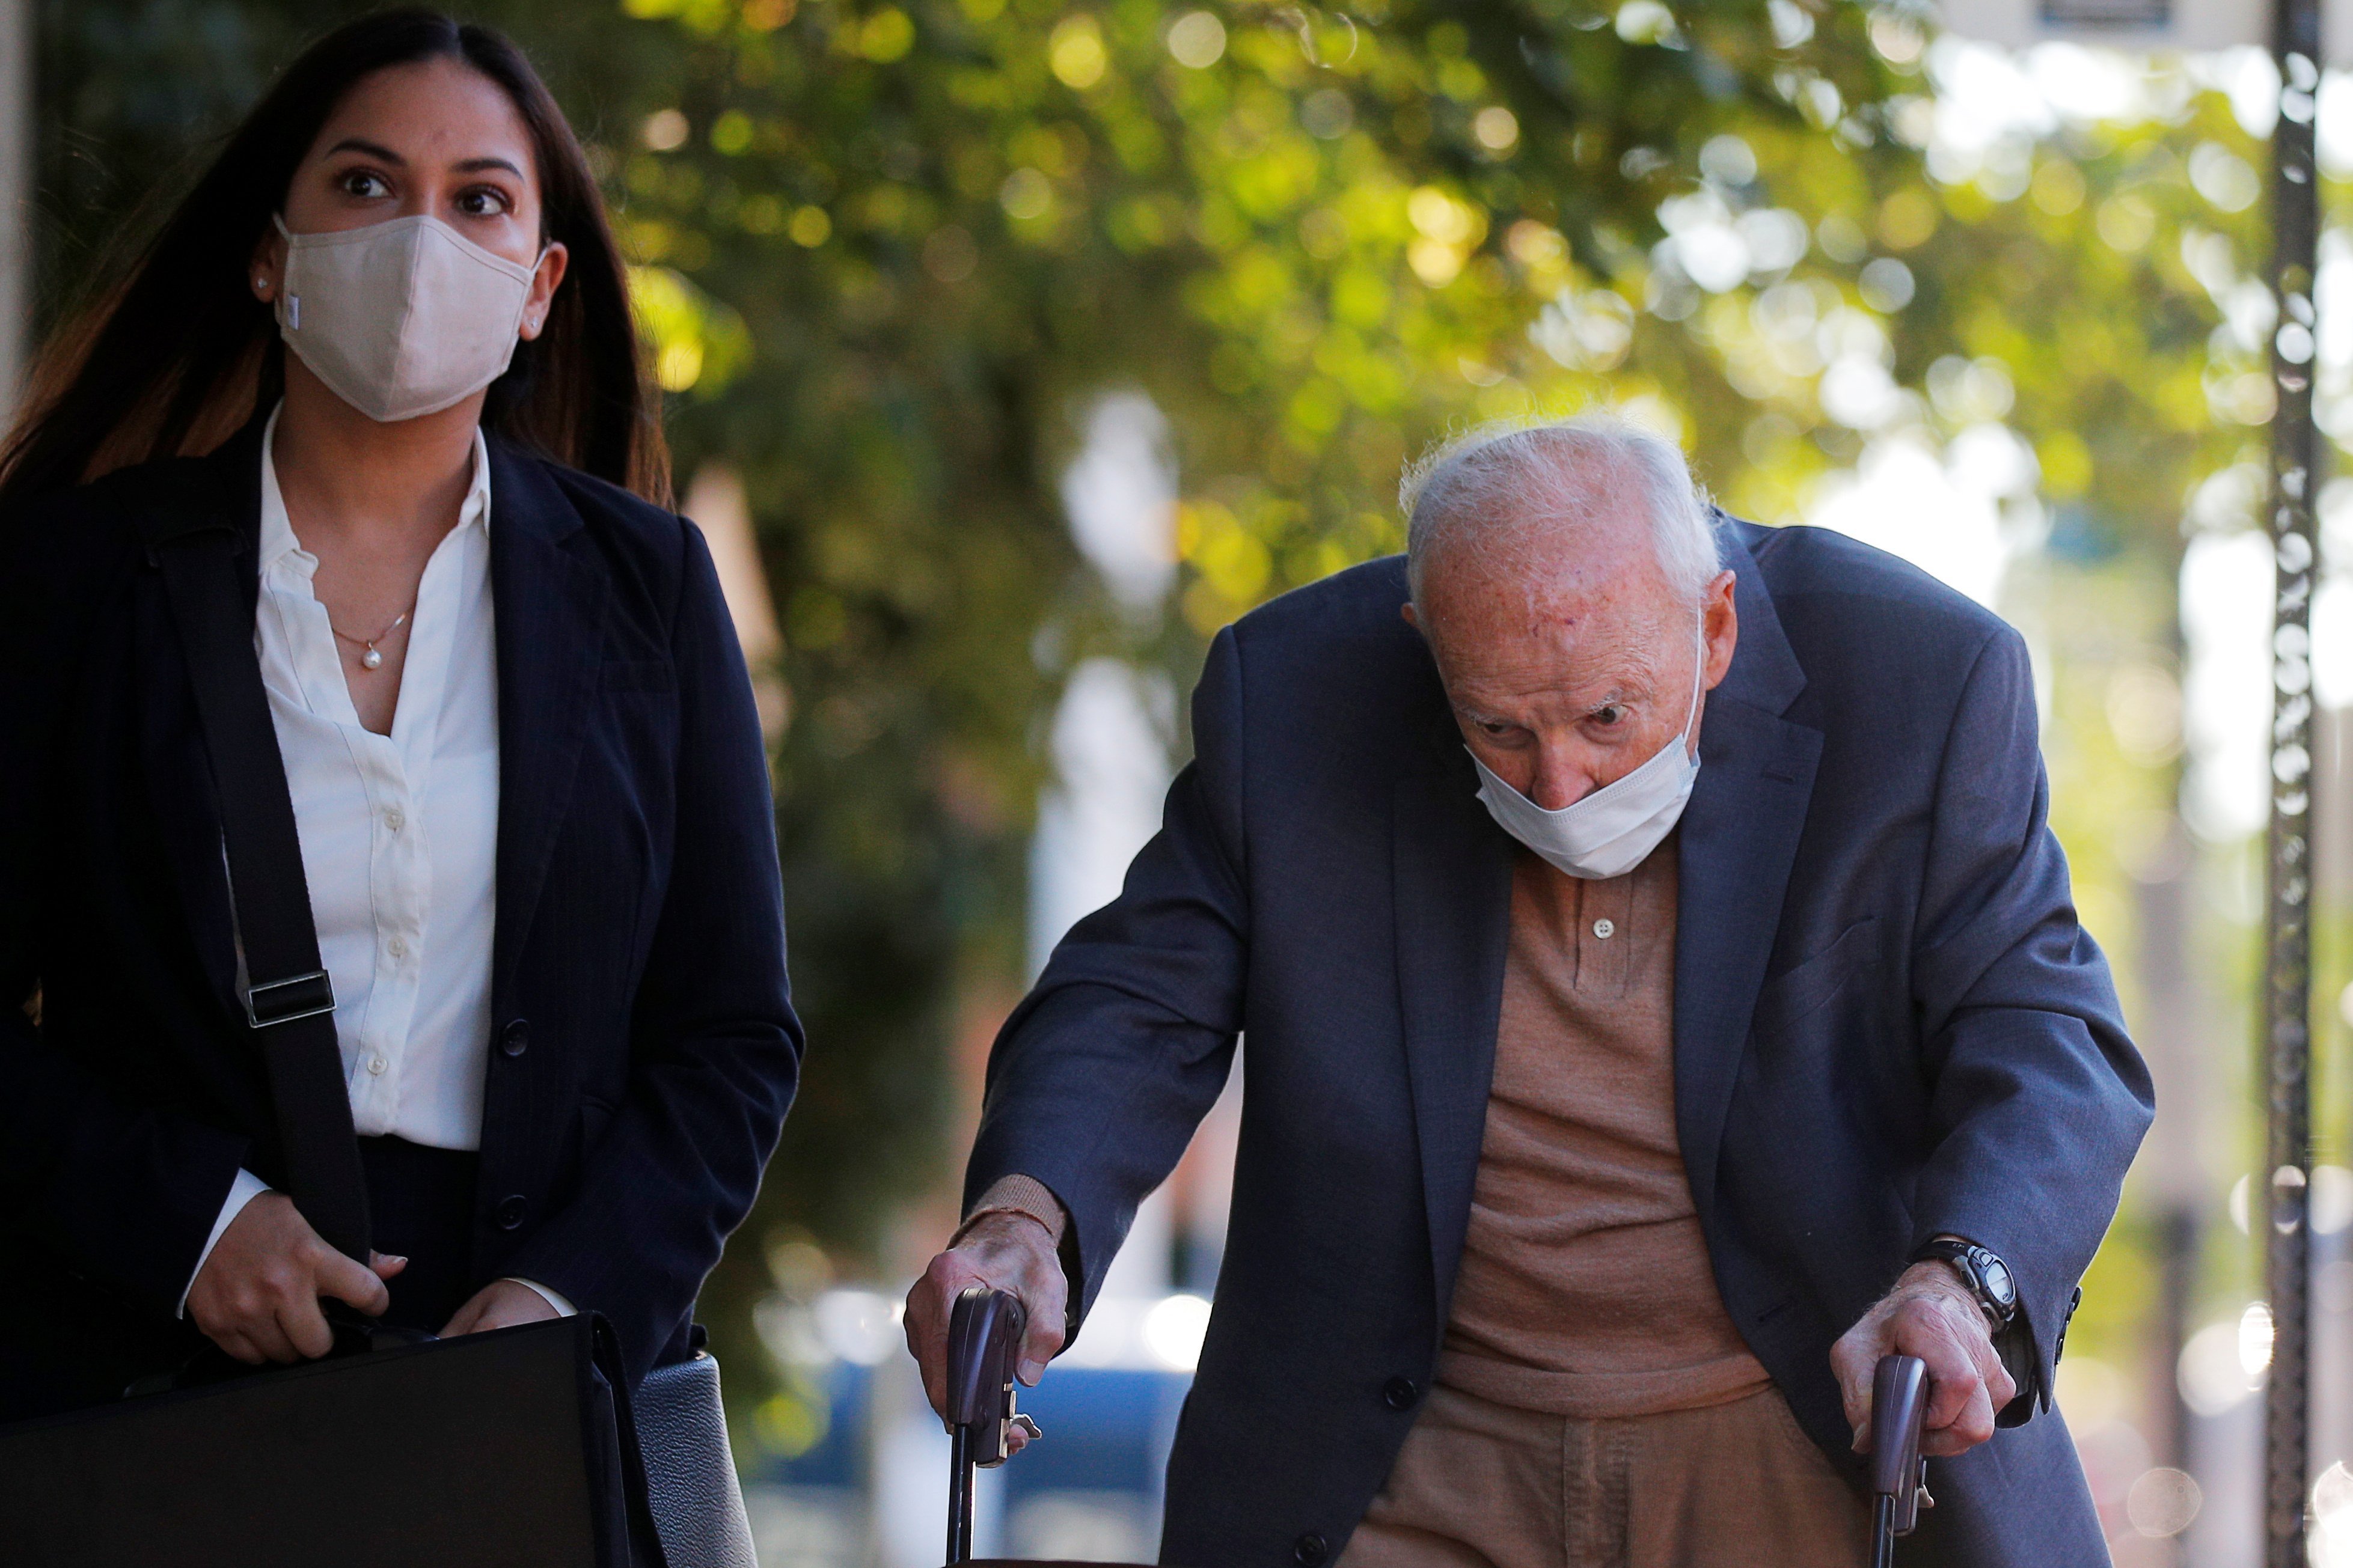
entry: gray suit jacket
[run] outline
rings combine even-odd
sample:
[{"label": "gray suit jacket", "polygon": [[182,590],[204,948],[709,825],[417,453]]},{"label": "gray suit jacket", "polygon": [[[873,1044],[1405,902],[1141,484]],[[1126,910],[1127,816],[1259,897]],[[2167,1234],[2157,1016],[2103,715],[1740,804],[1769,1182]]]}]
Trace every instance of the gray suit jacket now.
[{"label": "gray suit jacket", "polygon": [[[1835,534],[1724,521],[1718,534],[1737,579],[1740,643],[1728,678],[1706,700],[1699,781],[1682,824],[1674,1047],[1680,1142],[1725,1307],[1812,1436],[1852,1471],[1829,1349],[1936,1233],[1970,1237],[2011,1262],[2024,1305],[2010,1349],[2030,1386],[1990,1444],[1930,1468],[1937,1505],[1905,1550],[1906,1563],[2055,1568],[2108,1561],[2073,1447],[2048,1394],[2076,1283],[2106,1228],[2152,1103],[2102,955],[2075,921],[2063,853],[2049,829],[2030,668],[2021,639],[1998,618],[1893,558]],[[1165,1177],[1227,1075],[1238,1035],[1250,1037],[1233,1211],[1213,1319],[1170,1465],[1163,1560],[1199,1567],[1315,1565],[1336,1556],[1387,1474],[1430,1379],[1461,1251],[1483,1129],[1505,954],[1512,842],[1489,821],[1424,644],[1401,620],[1402,561],[1360,566],[1270,604],[1218,636],[1195,699],[1196,758],[1172,787],[1163,830],[1137,858],[1120,899],[1074,929],[997,1043],[969,1193],[1018,1171],[1051,1186],[1071,1212],[1075,1300],[1090,1301],[1141,1199]]]}]

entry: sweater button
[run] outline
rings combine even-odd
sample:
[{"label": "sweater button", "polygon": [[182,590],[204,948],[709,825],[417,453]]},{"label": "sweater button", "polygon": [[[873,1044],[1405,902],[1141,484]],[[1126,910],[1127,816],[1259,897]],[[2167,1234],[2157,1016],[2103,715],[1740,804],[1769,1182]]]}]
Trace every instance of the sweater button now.
[{"label": "sweater button", "polygon": [[506,1024],[501,1033],[500,1044],[503,1054],[511,1058],[520,1057],[527,1051],[529,1041],[529,1026],[527,1019],[518,1017]]},{"label": "sweater button", "polygon": [[1403,1375],[1390,1378],[1383,1387],[1382,1395],[1384,1402],[1390,1410],[1401,1412],[1412,1406],[1419,1399],[1420,1391],[1416,1382]]},{"label": "sweater button", "polygon": [[1293,1556],[1299,1568],[1316,1568],[1324,1562],[1328,1550],[1326,1540],[1319,1533],[1310,1531],[1298,1537],[1294,1543]]},{"label": "sweater button", "polygon": [[528,1206],[527,1199],[522,1194],[511,1194],[501,1202],[494,1212],[495,1223],[502,1229],[511,1231],[519,1227],[522,1222]]}]

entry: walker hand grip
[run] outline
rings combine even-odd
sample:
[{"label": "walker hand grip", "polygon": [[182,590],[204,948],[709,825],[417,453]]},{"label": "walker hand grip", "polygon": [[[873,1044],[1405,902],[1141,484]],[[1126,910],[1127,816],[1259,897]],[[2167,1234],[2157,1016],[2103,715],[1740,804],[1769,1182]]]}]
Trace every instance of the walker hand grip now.
[{"label": "walker hand grip", "polygon": [[1027,1325],[1026,1308],[1014,1294],[975,1284],[960,1293],[953,1308],[948,1333],[946,1415],[952,1440],[950,1508],[946,1562],[953,1566],[971,1557],[974,1470],[1002,1464],[1008,1456],[1008,1428],[1018,1423],[1031,1437],[1037,1436],[1037,1426],[1015,1410],[1015,1374]]},{"label": "walker hand grip", "polygon": [[1916,1525],[1918,1509],[1926,1499],[1925,1461],[1920,1454],[1923,1423],[1931,1394],[1925,1363],[1917,1357],[1898,1354],[1883,1357],[1875,1368],[1871,1424],[1871,1483],[1873,1499],[1875,1568],[1892,1563],[1893,1539],[1911,1533]]},{"label": "walker hand grip", "polygon": [[966,1288],[954,1303],[948,1338],[947,1419],[950,1426],[997,1426],[1009,1418],[1018,1355],[1026,1333],[1027,1311],[1016,1295],[976,1285]]}]

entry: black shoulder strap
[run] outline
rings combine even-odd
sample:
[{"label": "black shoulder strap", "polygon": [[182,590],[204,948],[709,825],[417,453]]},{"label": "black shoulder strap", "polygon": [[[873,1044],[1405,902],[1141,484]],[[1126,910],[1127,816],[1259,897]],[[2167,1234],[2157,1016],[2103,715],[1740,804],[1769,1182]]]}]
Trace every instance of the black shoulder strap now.
[{"label": "black shoulder strap", "polygon": [[248,1022],[259,1036],[269,1081],[290,1197],[327,1243],[364,1264],[368,1259],[371,1231],[366,1194],[332,1015],[332,991],[321,960],[290,791],[254,647],[254,626],[237,575],[240,533],[227,521],[170,503],[140,510],[151,559],[160,571],[191,676],[200,728],[218,796]]}]

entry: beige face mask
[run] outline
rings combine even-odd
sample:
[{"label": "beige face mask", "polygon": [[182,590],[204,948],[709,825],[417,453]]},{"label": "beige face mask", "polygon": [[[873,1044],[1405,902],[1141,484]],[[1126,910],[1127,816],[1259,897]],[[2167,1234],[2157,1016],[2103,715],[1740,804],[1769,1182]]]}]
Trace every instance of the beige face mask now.
[{"label": "beige face mask", "polygon": [[288,247],[276,311],[283,341],[324,384],[357,410],[382,423],[410,419],[448,408],[496,380],[510,364],[536,269],[491,254],[433,216],[417,215],[348,230],[294,236],[277,219]]}]

